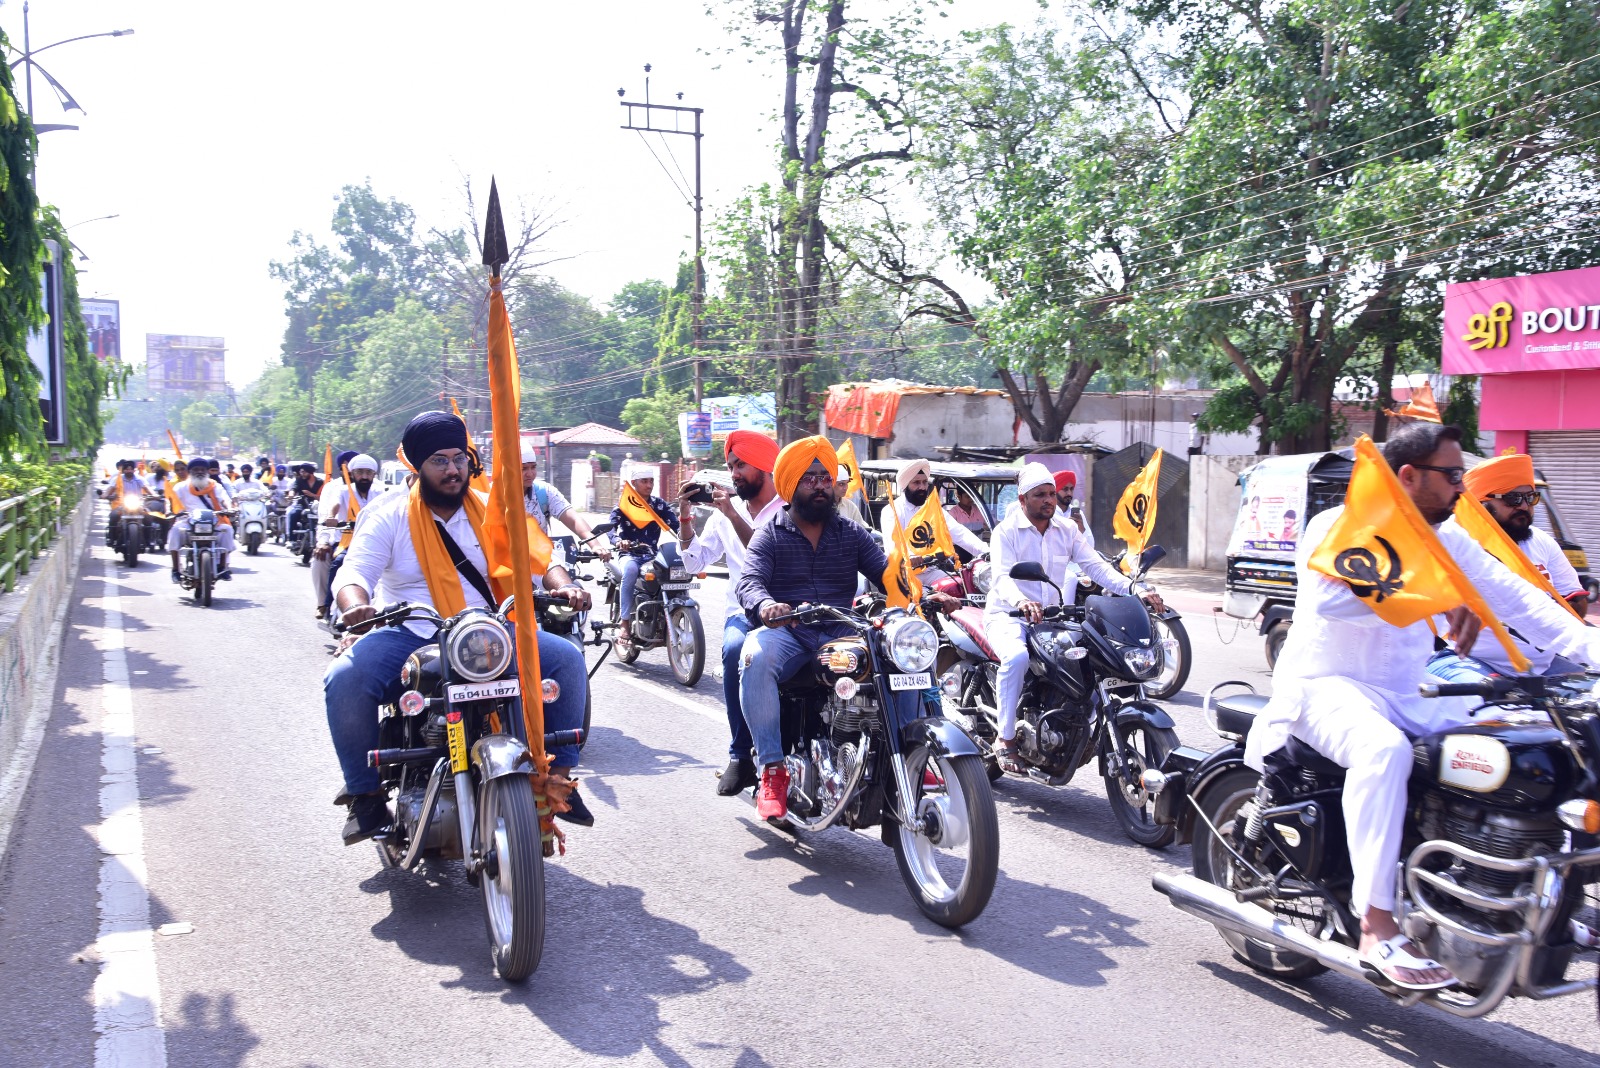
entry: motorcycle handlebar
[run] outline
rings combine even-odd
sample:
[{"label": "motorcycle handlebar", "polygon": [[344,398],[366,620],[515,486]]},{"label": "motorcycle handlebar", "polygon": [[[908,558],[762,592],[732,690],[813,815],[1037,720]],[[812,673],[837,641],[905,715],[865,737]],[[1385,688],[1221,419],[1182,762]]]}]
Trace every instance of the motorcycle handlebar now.
[{"label": "motorcycle handlebar", "polygon": [[582,744],[585,732],[581,729],[570,730],[552,732],[544,734],[544,742],[546,749],[564,746],[573,746]]},{"label": "motorcycle handlebar", "polygon": [[1470,682],[1419,684],[1419,695],[1426,698],[1455,697],[1477,697],[1485,699],[1492,699],[1506,696],[1517,688],[1517,680],[1507,677],[1496,677]]}]

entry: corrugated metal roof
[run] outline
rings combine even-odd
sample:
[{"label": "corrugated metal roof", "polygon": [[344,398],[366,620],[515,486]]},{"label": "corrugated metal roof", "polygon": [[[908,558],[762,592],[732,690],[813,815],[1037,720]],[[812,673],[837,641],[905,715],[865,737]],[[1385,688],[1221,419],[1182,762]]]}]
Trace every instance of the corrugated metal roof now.
[{"label": "corrugated metal roof", "polygon": [[552,434],[549,441],[552,446],[612,445],[629,446],[642,446],[642,442],[632,437],[623,431],[594,422],[587,422],[570,429]]}]

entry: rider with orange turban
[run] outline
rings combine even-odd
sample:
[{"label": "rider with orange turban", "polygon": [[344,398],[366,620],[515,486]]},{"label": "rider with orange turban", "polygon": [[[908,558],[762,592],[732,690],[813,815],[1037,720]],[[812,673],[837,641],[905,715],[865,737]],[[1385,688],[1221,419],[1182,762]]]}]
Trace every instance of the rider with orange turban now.
[{"label": "rider with orange turban", "polygon": [[1509,451],[1474,467],[1464,475],[1464,489],[1482,504],[1523,553],[1551,582],[1558,593],[1583,616],[1588,606],[1587,592],[1556,539],[1535,524],[1535,511],[1540,502],[1533,462],[1529,455]]}]

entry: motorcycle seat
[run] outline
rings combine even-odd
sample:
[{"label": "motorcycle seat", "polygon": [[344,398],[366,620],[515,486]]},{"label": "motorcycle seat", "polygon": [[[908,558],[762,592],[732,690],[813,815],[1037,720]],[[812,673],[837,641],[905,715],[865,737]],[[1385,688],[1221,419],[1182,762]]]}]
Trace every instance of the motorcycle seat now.
[{"label": "motorcycle seat", "polygon": [[986,637],[983,610],[974,606],[960,608],[950,617],[977,646],[989,660],[998,663],[1000,659],[991,646]]},{"label": "motorcycle seat", "polygon": [[1290,763],[1303,769],[1317,774],[1341,776],[1345,774],[1345,768],[1316,750],[1309,744],[1295,736],[1291,735],[1283,751],[1284,755]]},{"label": "motorcycle seat", "polygon": [[1255,717],[1268,702],[1268,696],[1251,693],[1238,693],[1219,698],[1215,701],[1213,706],[1215,711],[1218,730],[1242,736],[1249,733]]}]

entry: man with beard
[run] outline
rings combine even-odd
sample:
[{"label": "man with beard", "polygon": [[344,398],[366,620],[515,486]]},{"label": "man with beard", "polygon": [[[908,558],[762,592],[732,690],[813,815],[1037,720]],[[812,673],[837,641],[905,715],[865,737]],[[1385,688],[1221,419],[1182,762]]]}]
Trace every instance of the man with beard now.
[{"label": "man with beard", "polygon": [[[1360,955],[1395,986],[1416,990],[1440,989],[1457,982],[1447,969],[1427,958],[1402,934],[1392,910],[1412,756],[1412,739],[1469,719],[1468,703],[1420,698],[1417,692],[1435,643],[1428,619],[1403,628],[1387,624],[1349,584],[1311,569],[1310,561],[1345,508],[1338,506],[1319,513],[1307,524],[1296,553],[1297,596],[1291,631],[1275,665],[1273,697],[1254,721],[1246,745],[1245,761],[1256,770],[1293,735],[1347,770],[1342,799],[1353,872],[1352,909],[1361,920]],[[1424,519],[1436,527],[1440,542],[1500,619],[1537,645],[1600,665],[1600,630],[1585,627],[1551,598],[1502,566],[1450,520],[1465,475],[1459,428],[1420,421],[1393,433],[1383,448],[1384,458]],[[1461,607],[1450,613],[1451,630],[1460,653],[1469,652],[1481,622]]]},{"label": "man with beard", "polygon": [[771,474],[779,452],[776,440],[754,431],[740,430],[728,434],[725,449],[728,469],[735,487],[733,496],[718,486],[711,489],[714,510],[698,536],[689,518],[695,483],[686,482],[680,492],[679,513],[683,518],[678,533],[680,554],[687,571],[700,572],[719,559],[725,561],[729,575],[722,649],[724,701],[730,730],[729,763],[718,781],[717,794],[730,797],[758,783],[752,756],[754,745],[740,702],[740,656],[745,639],[753,627],[736,595],[752,536],[781,513],[783,502],[777,495]]},{"label": "man with beard", "polygon": [[[933,492],[930,463],[926,460],[919,459],[907,462],[900,470],[896,478],[897,495],[892,508],[887,506],[880,512],[879,525],[886,544],[892,544],[898,524],[902,528],[909,526],[912,517]],[[990,549],[983,540],[963,525],[945,508],[946,525],[956,548],[974,558],[984,556]]]},{"label": "man with beard", "polygon": [[343,463],[341,470],[348,471],[352,485],[346,485],[342,477],[328,483],[318,501],[319,522],[316,547],[313,554],[313,580],[316,585],[319,566],[322,572],[320,586],[324,597],[316,606],[316,618],[325,618],[331,606],[331,590],[346,551],[351,543],[353,532],[340,532],[339,528],[348,522],[354,522],[376,494],[383,492],[384,486],[375,484],[378,467],[376,460],[369,455],[352,453]]},{"label": "man with beard", "polygon": [[[772,479],[777,493],[790,505],[752,536],[736,593],[753,624],[758,619],[764,626],[753,630],[742,646],[739,699],[754,743],[761,776],[756,809],[762,819],[781,819],[787,812],[788,775],[783,762],[778,685],[802,669],[823,643],[852,632],[841,624],[792,625],[784,619],[801,603],[849,608],[857,591],[857,575],[881,583],[888,559],[869,531],[838,516],[833,493],[838,459],[828,439],[819,435],[792,442],[777,455]],[[916,715],[921,692],[895,692],[891,731]]]},{"label": "man with beard", "polygon": [[[637,524],[619,504],[609,515],[612,528],[608,536],[621,554],[619,599],[620,641],[625,644],[631,640],[631,618],[637,603],[636,584],[642,565],[654,557],[662,530],[661,526],[652,521]],[[655,469],[645,464],[626,464],[622,475],[639,497],[667,526],[675,536],[679,530],[679,520],[673,509],[661,498],[653,494],[656,478]]]},{"label": "man with beard", "polygon": [[[168,530],[167,547],[171,557],[171,578],[174,583],[180,583],[180,551],[189,528],[189,513],[195,509],[206,509],[221,513],[232,509],[232,501],[225,487],[210,475],[209,470],[217,462],[196,458],[188,466],[189,478],[172,486],[172,494],[179,516]],[[231,581],[231,571],[228,565],[229,554],[235,549],[233,529],[227,517],[219,516],[216,525],[217,548],[222,552],[217,580]]]},{"label": "man with beard", "polygon": [[[409,491],[378,495],[362,516],[341,570],[336,599],[342,623],[356,631],[377,613],[372,602],[429,605],[446,615],[471,607],[496,608],[483,544],[484,498],[470,490],[469,480],[479,465],[462,420],[447,412],[423,412],[413,419],[404,432],[401,451],[419,476]],[[342,837],[348,846],[375,836],[392,823],[378,771],[368,765],[367,755],[379,742],[378,707],[399,699],[401,667],[412,652],[437,640],[434,626],[417,621],[364,634],[335,660],[324,677],[326,716],[345,782],[336,803],[350,806]],[[582,725],[587,680],[583,654],[563,638],[540,631],[537,636],[541,673],[559,686],[559,698],[544,703],[544,722],[548,731],[574,730]],[[563,568],[552,566],[545,576],[545,587],[580,611],[588,608],[588,599]],[[565,778],[579,756],[575,745],[551,751],[551,773]],[[571,811],[558,817],[589,826],[594,818],[576,791],[570,796]]]}]

